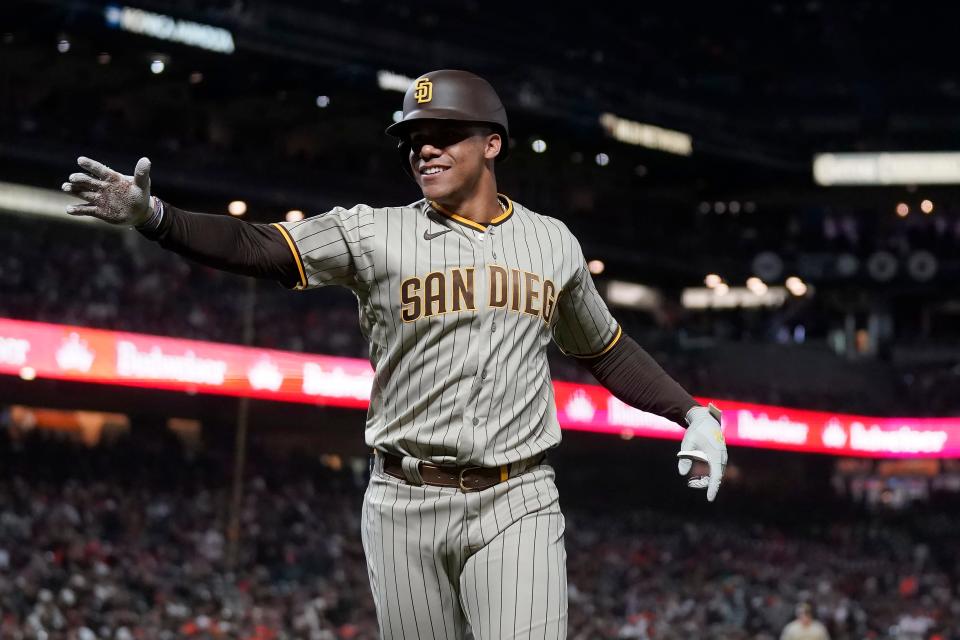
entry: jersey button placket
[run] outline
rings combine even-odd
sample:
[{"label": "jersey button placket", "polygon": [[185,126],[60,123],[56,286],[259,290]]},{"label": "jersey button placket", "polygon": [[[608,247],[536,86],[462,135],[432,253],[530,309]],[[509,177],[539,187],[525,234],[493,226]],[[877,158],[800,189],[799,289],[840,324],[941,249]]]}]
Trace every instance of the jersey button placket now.
[{"label": "jersey button placket", "polygon": [[[490,384],[486,384],[489,362],[496,350],[495,344],[485,335],[485,330],[475,341],[478,359],[476,372],[473,385],[475,400],[472,406],[473,415],[468,424],[478,428],[486,418],[482,413],[490,406],[489,394],[493,391]],[[481,328],[489,326],[492,332],[496,332],[495,312],[489,306],[489,286],[487,266],[497,259],[497,254],[493,241],[494,232],[490,226],[483,233],[478,236],[480,252],[483,257],[476,266],[483,276],[477,281],[480,282],[478,310]],[[474,434],[473,439],[481,436]]]},{"label": "jersey button placket", "polygon": [[[496,233],[495,227],[491,226],[487,230],[486,235],[491,239],[487,244],[492,261],[495,262],[498,260],[498,254],[496,248],[496,243],[493,241]],[[496,333],[497,327],[494,312],[491,310],[491,318],[490,333],[492,334]]]},{"label": "jersey button placket", "polygon": [[475,244],[475,249],[479,249],[474,264],[477,276],[476,303],[475,322],[480,331],[474,334],[468,345],[469,372],[474,376],[471,392],[472,400],[467,403],[463,417],[463,428],[459,438],[457,451],[458,463],[467,464],[473,461],[469,457],[474,451],[474,443],[478,437],[473,430],[480,425],[479,413],[486,404],[481,373],[484,369],[489,345],[485,335],[485,327],[490,312],[487,303],[487,289],[488,285],[486,268],[489,252],[486,248],[485,233],[475,233],[468,234]]}]

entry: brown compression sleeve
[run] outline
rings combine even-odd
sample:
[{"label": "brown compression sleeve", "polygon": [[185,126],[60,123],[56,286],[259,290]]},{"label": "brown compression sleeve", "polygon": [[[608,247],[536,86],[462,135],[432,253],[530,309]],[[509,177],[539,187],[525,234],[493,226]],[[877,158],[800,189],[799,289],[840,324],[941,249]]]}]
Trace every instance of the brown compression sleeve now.
[{"label": "brown compression sleeve", "polygon": [[580,361],[596,378],[600,383],[616,397],[635,408],[662,416],[686,427],[685,417],[690,408],[698,404],[676,381],[671,378],[649,354],[632,339],[624,334],[610,350],[600,356]]},{"label": "brown compression sleeve", "polygon": [[286,287],[292,288],[301,282],[298,267],[290,245],[285,240],[278,229],[272,225],[248,223],[229,216],[187,212],[163,202],[163,215],[158,226],[154,229],[138,227],[139,232],[148,238],[157,242],[163,247],[205,265],[233,273],[278,281]]}]

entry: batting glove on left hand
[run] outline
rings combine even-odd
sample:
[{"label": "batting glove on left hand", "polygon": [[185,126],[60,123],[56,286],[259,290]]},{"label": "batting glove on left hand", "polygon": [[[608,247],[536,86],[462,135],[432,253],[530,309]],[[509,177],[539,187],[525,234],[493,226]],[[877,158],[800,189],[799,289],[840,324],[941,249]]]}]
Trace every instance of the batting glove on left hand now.
[{"label": "batting glove on left hand", "polygon": [[711,403],[708,407],[696,406],[689,410],[685,417],[688,427],[682,440],[680,449],[678,467],[680,475],[685,476],[691,471],[694,461],[707,464],[709,471],[709,476],[693,476],[688,479],[688,486],[694,488],[707,488],[707,501],[711,502],[715,499],[727,463],[728,457],[720,422],[721,411]]},{"label": "batting glove on left hand", "polygon": [[86,157],[80,157],[77,162],[87,173],[74,173],[69,176],[69,181],[62,184],[62,191],[78,196],[88,204],[78,204],[67,207],[66,212],[71,215],[80,216],[84,215],[98,218],[112,224],[122,224],[135,226],[148,220],[152,212],[150,188],[151,184],[150,175],[151,164],[149,158],[143,157],[137,162],[133,176],[124,175],[97,161]]}]

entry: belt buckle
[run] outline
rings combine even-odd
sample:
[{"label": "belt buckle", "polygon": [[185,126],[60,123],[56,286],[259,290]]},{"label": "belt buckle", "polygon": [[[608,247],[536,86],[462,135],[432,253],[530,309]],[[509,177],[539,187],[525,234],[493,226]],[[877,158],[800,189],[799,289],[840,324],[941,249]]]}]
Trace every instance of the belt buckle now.
[{"label": "belt buckle", "polygon": [[458,485],[460,490],[464,492],[470,492],[480,490],[477,488],[470,488],[464,485],[464,474],[469,471],[484,468],[477,466],[471,466],[467,467],[463,467],[459,472],[458,477]]}]

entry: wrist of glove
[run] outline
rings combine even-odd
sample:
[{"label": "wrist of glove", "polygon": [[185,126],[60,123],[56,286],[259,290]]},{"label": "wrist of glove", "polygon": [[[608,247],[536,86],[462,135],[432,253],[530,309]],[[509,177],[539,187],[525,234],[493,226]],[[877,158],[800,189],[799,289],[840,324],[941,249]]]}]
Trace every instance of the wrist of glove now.
[{"label": "wrist of glove", "polygon": [[[727,452],[721,426],[721,411],[711,403],[708,407],[696,406],[690,409],[685,417],[688,427],[681,442],[680,450],[678,454],[678,470],[681,476],[687,476],[688,487],[707,490],[707,500],[712,502],[715,498],[728,460]],[[692,469],[694,474],[688,476]]]},{"label": "wrist of glove", "polygon": [[152,232],[156,232],[159,228],[164,215],[164,207],[162,201],[151,195],[149,201],[149,213],[146,219],[139,223],[132,225],[139,231],[148,233]]}]

